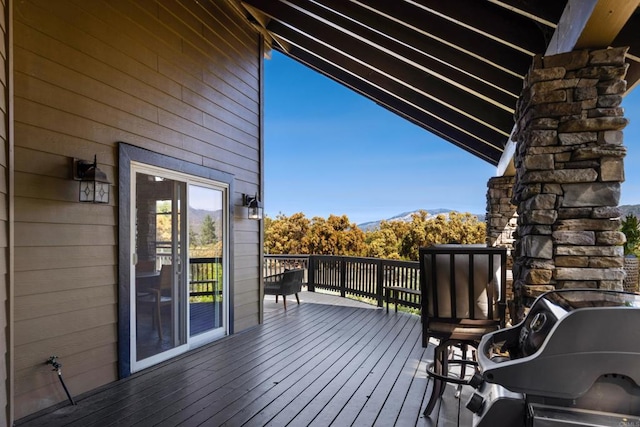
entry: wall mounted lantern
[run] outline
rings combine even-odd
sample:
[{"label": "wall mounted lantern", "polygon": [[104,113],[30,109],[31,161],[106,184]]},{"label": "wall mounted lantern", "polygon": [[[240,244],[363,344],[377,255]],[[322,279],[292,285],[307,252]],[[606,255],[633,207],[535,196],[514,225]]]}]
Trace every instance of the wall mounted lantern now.
[{"label": "wall mounted lantern", "polygon": [[258,220],[262,219],[263,215],[263,210],[261,206],[257,194],[255,196],[251,196],[243,193],[243,206],[247,208],[247,217],[250,219]]},{"label": "wall mounted lantern", "polygon": [[73,159],[73,179],[79,181],[79,202],[104,203],[109,203],[110,182],[104,172],[97,167],[97,156],[94,156],[93,163],[85,160]]}]

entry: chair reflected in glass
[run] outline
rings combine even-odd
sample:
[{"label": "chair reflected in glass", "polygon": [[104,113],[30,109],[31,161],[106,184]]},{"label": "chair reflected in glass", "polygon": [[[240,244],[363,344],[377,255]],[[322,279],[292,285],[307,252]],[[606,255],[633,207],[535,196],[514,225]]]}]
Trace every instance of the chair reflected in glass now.
[{"label": "chair reflected in glass", "polygon": [[[474,245],[447,244],[421,248],[419,254],[421,290],[422,294],[422,339],[423,348],[428,346],[431,337],[439,341],[434,351],[434,359],[427,369],[427,373],[433,383],[431,395],[424,412],[425,418],[430,415],[438,400],[443,394],[447,383],[459,384],[455,397],[459,397],[461,385],[469,383],[466,377],[467,366],[478,365],[473,357],[467,358],[469,347],[476,348],[484,334],[494,331],[504,326],[506,306],[506,248],[498,248]],[[449,370],[450,365],[460,365],[460,371],[457,377],[451,377]],[[460,355],[456,358],[451,358],[456,352]]]},{"label": "chair reflected in glass", "polygon": [[172,265],[162,265],[159,275],[155,284],[144,289],[140,289],[138,293],[138,304],[150,306],[152,313],[152,318],[153,328],[157,330],[159,340],[163,340],[164,336],[163,332],[162,307],[167,305],[171,305],[172,301],[172,274],[173,272]]}]

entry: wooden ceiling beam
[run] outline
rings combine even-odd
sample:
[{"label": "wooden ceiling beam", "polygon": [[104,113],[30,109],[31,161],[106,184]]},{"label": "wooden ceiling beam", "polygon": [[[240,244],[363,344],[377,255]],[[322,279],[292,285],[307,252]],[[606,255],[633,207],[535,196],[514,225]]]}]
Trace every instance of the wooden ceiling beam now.
[{"label": "wooden ceiling beam", "polygon": [[555,28],[556,24],[559,20],[564,10],[564,2],[556,0],[537,0],[533,1],[511,0],[487,0],[490,2],[499,6],[513,11],[513,12],[532,19],[545,25],[551,25]]},{"label": "wooden ceiling beam", "polygon": [[350,0],[383,16],[390,16],[407,27],[415,30],[426,36],[441,41],[458,50],[508,71],[522,78],[530,65],[532,57],[520,51],[515,50],[488,38],[483,37],[468,29],[462,28],[442,18],[405,2],[382,0]]},{"label": "wooden ceiling beam", "polygon": [[[575,45],[575,49],[592,48],[603,48],[611,46],[611,45],[640,4],[640,0],[599,0],[597,3]],[[637,27],[635,31],[640,31]]]},{"label": "wooden ceiling beam", "polygon": [[610,46],[640,4],[640,0],[569,0],[552,39],[544,55],[550,55],[569,52],[575,49],[592,48],[605,48]]},{"label": "wooden ceiling beam", "polygon": [[629,46],[629,50],[627,53],[627,60],[629,64],[629,68],[627,72],[626,79],[628,83],[627,88],[627,93],[628,93],[640,84],[640,31],[637,30],[640,28],[640,8],[638,8],[630,17],[628,21],[616,37],[612,43],[612,46]]},{"label": "wooden ceiling beam", "polygon": [[517,77],[472,56],[464,53],[434,38],[427,37],[416,31],[408,28],[395,20],[375,13],[353,2],[341,0],[316,0],[316,2],[344,16],[357,17],[357,21],[368,28],[377,29],[384,29],[384,34],[391,39],[403,44],[435,59],[455,69],[460,70],[487,84],[501,88],[505,92],[518,97],[522,87],[522,79]]},{"label": "wooden ceiling beam", "polygon": [[279,36],[282,30],[292,29],[294,22],[297,31],[284,38],[295,44],[301,43],[300,39],[311,39],[316,40],[347,57],[354,59],[369,67],[368,73],[377,72],[384,74],[398,83],[412,89],[421,95],[445,106],[486,126],[491,127],[507,135],[513,124],[513,117],[511,113],[491,104],[452,85],[444,84],[441,80],[395,58],[391,55],[372,46],[364,40],[346,37],[344,32],[307,14],[303,11],[283,2],[275,1],[261,3],[257,0],[248,0],[249,3],[260,3],[261,10],[272,19],[266,28]]},{"label": "wooden ceiling beam", "polygon": [[546,47],[546,36],[552,34],[553,28],[542,25],[509,10],[490,3],[482,2],[475,0],[456,0],[455,2],[438,0],[405,0],[440,16],[461,27],[470,29],[478,34],[530,55],[543,51]]},{"label": "wooden ceiling beam", "polygon": [[440,80],[442,85],[451,85],[501,108],[513,115],[515,107],[516,96],[484,82],[466,73],[432,57],[419,50],[391,38],[362,24],[358,15],[358,22],[347,18],[340,12],[320,5],[304,0],[286,0],[291,4],[305,9],[307,13],[326,22],[331,22],[332,26],[342,32],[367,43],[384,54],[390,56],[392,61],[400,61],[416,68],[417,73],[421,71]]}]

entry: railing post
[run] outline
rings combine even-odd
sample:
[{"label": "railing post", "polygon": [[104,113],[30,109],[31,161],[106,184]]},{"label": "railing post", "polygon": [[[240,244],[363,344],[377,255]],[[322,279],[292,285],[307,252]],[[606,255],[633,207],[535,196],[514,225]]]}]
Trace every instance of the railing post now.
[{"label": "railing post", "polygon": [[315,273],[316,261],[316,257],[312,255],[309,255],[308,259],[307,290],[311,292],[315,292]]},{"label": "railing post", "polygon": [[383,289],[384,283],[384,266],[382,260],[378,259],[376,263],[377,265],[376,291],[377,301],[377,307],[383,307],[383,303],[384,293]]},{"label": "railing post", "polygon": [[339,257],[340,263],[339,261],[340,269],[340,293],[341,297],[345,297],[346,295],[346,259],[344,256],[340,256],[342,257]]}]

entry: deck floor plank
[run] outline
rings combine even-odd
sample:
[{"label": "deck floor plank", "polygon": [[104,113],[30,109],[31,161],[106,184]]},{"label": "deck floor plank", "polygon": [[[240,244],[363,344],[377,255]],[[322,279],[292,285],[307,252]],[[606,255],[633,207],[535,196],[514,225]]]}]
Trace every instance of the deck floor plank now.
[{"label": "deck floor plank", "polygon": [[[175,409],[175,414],[162,421],[166,425],[178,424],[189,418],[190,423],[197,425],[197,418],[205,416],[206,412],[213,409],[228,408],[229,402],[241,399],[248,389],[253,393],[265,392],[265,387],[262,383],[266,382],[266,392],[273,388],[270,382],[278,382],[272,378],[292,364],[296,364],[298,355],[287,350],[298,346],[303,352],[313,347],[314,343],[324,335],[329,335],[328,331],[310,328],[309,325],[320,321],[333,312],[332,308],[324,309],[325,314],[317,313],[321,316],[314,316],[311,323],[297,322],[293,328],[287,328],[281,335],[272,337],[262,348],[253,350],[250,355],[244,358],[240,355],[232,359],[234,366],[233,370],[228,369],[229,359],[221,360],[222,365],[209,373],[214,376],[216,372],[227,372],[223,375],[211,381],[202,388],[196,390],[187,397],[176,402],[172,402],[169,409]],[[144,421],[149,422],[161,421],[154,414]],[[196,415],[196,420],[190,418]]]},{"label": "deck floor plank", "polygon": [[[334,391],[327,403],[309,425],[313,426],[339,425],[351,425],[345,420],[351,415],[355,417],[366,401],[371,391],[372,381],[377,380],[378,376],[382,374],[383,370],[379,364],[396,337],[403,333],[403,329],[407,327],[407,322],[397,322],[392,329],[385,333],[381,332],[377,337],[368,343],[363,353],[365,358],[358,362],[358,367],[350,372],[348,380],[338,389]],[[355,414],[346,414],[349,410],[357,412]],[[408,316],[404,316],[406,321],[410,320]],[[338,419],[342,413],[343,421]]]},{"label": "deck floor plank", "polygon": [[397,379],[406,360],[406,353],[410,352],[414,343],[410,339],[414,328],[419,328],[419,324],[411,322],[403,329],[402,333],[395,336],[382,357],[374,368],[373,375],[369,375],[361,385],[362,390],[358,390],[357,395],[350,400],[336,420],[337,425],[373,425],[386,399],[388,393]]},{"label": "deck floor plank", "polygon": [[[267,328],[264,335],[241,337],[244,339],[235,342],[235,346],[229,348],[225,346],[221,351],[211,351],[206,358],[199,359],[197,364],[189,364],[184,366],[183,374],[178,377],[173,376],[162,379],[157,379],[154,385],[140,392],[140,401],[127,406],[120,406],[117,412],[111,411],[108,407],[103,409],[93,422],[85,420],[78,424],[83,426],[98,425],[105,425],[112,421],[117,421],[120,426],[133,425],[156,413],[158,407],[166,409],[165,404],[171,404],[171,408],[181,412],[184,408],[184,400],[194,399],[192,393],[199,389],[199,385],[217,388],[225,385],[224,381],[217,381],[211,382],[210,378],[216,367],[211,364],[220,363],[223,371],[228,365],[228,359],[238,363],[239,368],[244,363],[252,364],[257,363],[255,360],[278,350],[269,350],[274,340],[278,337],[278,333],[270,333]],[[307,324],[307,322],[301,322],[295,326],[303,329]],[[309,322],[315,321],[315,317],[310,317]],[[178,399],[178,394],[184,395]],[[251,342],[255,343],[253,348]]]},{"label": "deck floor plank", "polygon": [[[363,358],[370,356],[371,341],[379,334],[384,333],[385,328],[393,328],[397,320],[392,321],[388,321],[383,328],[378,324],[371,328],[357,340],[349,344],[348,349],[340,359],[338,363],[333,364],[323,375],[323,380],[315,382],[304,391],[312,398],[306,400],[304,405],[292,420],[292,425],[309,425],[321,410],[327,406],[335,395],[345,384],[358,369],[362,369]],[[272,425],[279,425],[281,420],[275,419]]]},{"label": "deck floor plank", "polygon": [[430,389],[425,363],[433,356],[433,345],[426,349],[421,346],[421,327],[419,317],[404,313],[387,313],[382,309],[337,297],[301,292],[301,305],[289,304],[287,311],[270,299],[265,299],[264,324],[205,346],[90,393],[76,397],[77,406],[62,404],[15,423],[19,427],[94,426],[218,426],[271,426],[328,425],[445,427],[471,425],[471,412],[463,408],[469,392],[465,391],[461,400],[453,397],[453,387],[447,387],[443,404],[438,403],[431,417],[425,418],[422,414]]},{"label": "deck floor plank", "polygon": [[296,417],[306,407],[313,402],[318,403],[322,402],[319,396],[320,391],[337,376],[344,372],[344,368],[350,362],[357,358],[359,348],[363,347],[360,341],[369,339],[379,326],[377,316],[372,313],[366,320],[355,328],[345,328],[342,339],[333,343],[326,358],[319,355],[322,361],[314,366],[309,365],[310,369],[305,373],[301,372],[302,376],[297,375],[298,379],[276,400],[267,399],[268,405],[255,415],[247,422],[246,426],[281,425]]},{"label": "deck floor plank", "polygon": [[[409,351],[398,355],[397,361],[400,365],[396,371],[391,372],[379,386],[376,391],[380,397],[380,401],[372,399],[367,402],[367,406],[373,405],[377,409],[378,413],[370,424],[375,425],[387,426],[396,424],[402,411],[403,405],[407,399],[414,379],[422,374],[419,370],[421,360],[425,357],[426,349],[422,347],[421,339],[419,335],[412,334],[413,341],[406,341],[413,346]],[[417,417],[411,421],[407,419],[405,422],[414,425],[417,421]],[[364,419],[359,416],[358,421],[364,423]],[[419,407],[413,412],[418,414]],[[422,385],[426,390],[426,381]],[[421,407],[421,401],[417,404]]]},{"label": "deck floor plank", "polygon": [[[128,406],[133,406],[136,411],[146,409],[139,401],[152,401],[158,397],[154,393],[172,388],[167,385],[176,384],[176,380],[182,383],[190,380],[189,375],[201,375],[205,373],[202,366],[221,355],[232,355],[242,353],[243,347],[251,348],[252,344],[234,345],[230,349],[228,341],[232,337],[227,337],[223,340],[219,341],[216,349],[209,352],[193,352],[181,363],[181,358],[176,359],[176,363],[172,363],[162,367],[149,369],[139,378],[136,374],[128,379],[119,382],[117,387],[109,387],[100,393],[99,397],[94,399],[91,406],[78,406],[73,415],[74,421],[69,421],[68,425],[89,426],[94,424],[106,425],[111,417],[120,421],[125,416]],[[274,315],[268,329],[261,332],[256,329],[247,332],[248,336],[256,340],[275,336],[279,333],[277,327],[287,319]],[[50,426],[49,421],[43,420],[41,424],[33,421],[32,426]],[[112,407],[118,407],[115,412]],[[251,338],[244,341],[251,342]],[[83,412],[86,416],[82,416]]]},{"label": "deck floor plank", "polygon": [[[270,386],[268,393],[260,389],[249,389],[241,391],[234,402],[230,402],[230,395],[226,395],[222,405],[223,409],[210,406],[200,411],[188,420],[193,425],[198,425],[205,422],[210,425],[219,425],[226,422],[230,425],[242,425],[267,405],[279,399],[281,395],[297,382],[304,380],[305,383],[312,380],[305,378],[310,372],[314,365],[314,359],[322,360],[332,354],[335,337],[335,330],[323,328],[323,332],[313,340],[305,342],[303,346],[299,345],[293,346],[283,349],[282,354],[288,354],[288,358],[271,370],[263,371],[264,379]],[[354,312],[348,317],[349,321],[357,325],[360,318],[367,314]],[[255,369],[263,370],[263,365],[259,365]]]}]

